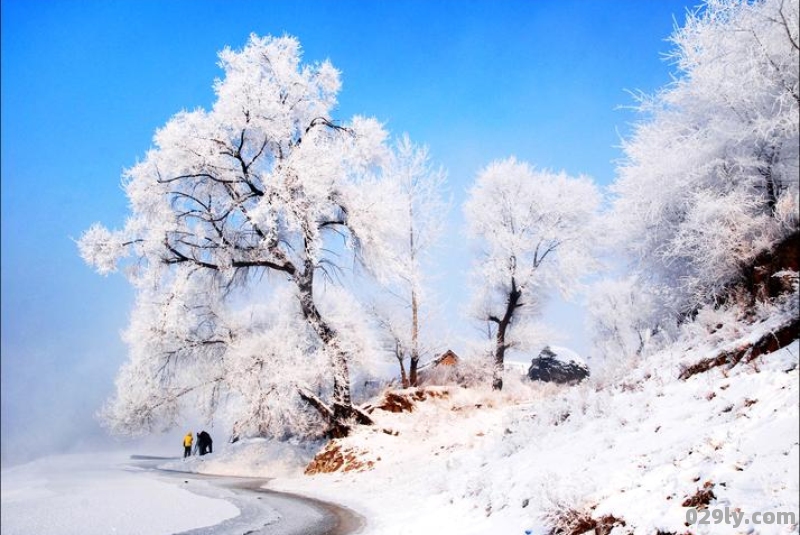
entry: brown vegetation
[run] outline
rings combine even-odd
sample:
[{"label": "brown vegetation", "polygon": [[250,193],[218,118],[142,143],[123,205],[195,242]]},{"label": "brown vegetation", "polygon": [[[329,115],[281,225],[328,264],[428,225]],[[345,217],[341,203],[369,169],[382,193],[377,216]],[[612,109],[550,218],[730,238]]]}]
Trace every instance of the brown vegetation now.
[{"label": "brown vegetation", "polygon": [[697,509],[706,509],[711,502],[711,501],[717,499],[713,491],[714,484],[710,481],[706,481],[701,489],[697,489],[694,495],[686,497],[682,504],[683,507],[693,507]]},{"label": "brown vegetation", "polygon": [[605,515],[595,519],[591,515],[591,509],[582,511],[572,508],[567,508],[556,513],[555,516],[548,515],[546,519],[552,526],[548,532],[548,535],[580,535],[591,532],[597,535],[608,535],[616,526],[626,526],[625,521],[612,515]]},{"label": "brown vegetation", "polygon": [[355,471],[363,471],[371,469],[374,465],[374,460],[363,460],[363,452],[359,452],[353,449],[344,449],[340,443],[335,440],[331,440],[322,451],[318,453],[305,469],[304,474],[311,475],[340,471],[344,472]]},{"label": "brown vegetation", "polygon": [[740,284],[740,288],[750,295],[753,300],[764,300],[775,297],[788,291],[792,291],[792,287],[787,287],[787,281],[773,275],[782,271],[800,271],[800,232],[794,232],[769,251],[764,251],[754,259],[750,266],[744,269],[742,276],[743,280]]},{"label": "brown vegetation", "polygon": [[413,412],[415,404],[430,398],[447,398],[450,394],[445,390],[439,390],[420,388],[415,389],[399,391],[387,391],[378,405],[366,407],[365,411],[371,414],[376,409],[394,413]]},{"label": "brown vegetation", "polygon": [[702,360],[686,368],[680,373],[679,378],[685,380],[696,374],[708,371],[713,368],[726,365],[729,370],[741,361],[748,363],[762,355],[774,352],[788,345],[798,338],[798,333],[800,329],[800,319],[796,318],[774,331],[767,333],[754,343],[748,343],[734,350],[722,351],[716,355]]}]

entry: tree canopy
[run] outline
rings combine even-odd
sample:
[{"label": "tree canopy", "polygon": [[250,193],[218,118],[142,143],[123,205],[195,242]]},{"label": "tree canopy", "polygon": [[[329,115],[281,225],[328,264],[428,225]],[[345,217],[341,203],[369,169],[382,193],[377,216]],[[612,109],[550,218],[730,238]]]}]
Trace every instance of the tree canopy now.
[{"label": "tree canopy", "polygon": [[741,275],[743,269],[760,253],[798,229],[799,131],[800,111],[798,2],[781,0],[711,0],[700,11],[689,15],[684,26],[676,30],[671,39],[676,47],[671,57],[678,70],[674,81],[654,95],[641,97],[640,110],[645,116],[622,146],[625,154],[614,186],[614,222],[624,249],[630,254],[643,281],[663,288],[661,307],[669,315],[688,313],[705,303],[718,302]]},{"label": "tree canopy", "polygon": [[[251,399],[250,386],[262,393],[279,375],[343,433],[346,418],[367,419],[352,408],[350,389],[351,335],[323,316],[315,283],[319,272],[334,281],[348,253],[380,277],[393,270],[396,197],[389,182],[381,178],[380,165],[387,160],[386,132],[376,120],[357,117],[342,125],[331,118],[340,86],[339,72],[328,62],[302,65],[299,41],[291,37],[252,37],[242,50],[225,49],[219,54],[224,76],[213,84],[217,99],[211,110],[181,111],[156,133],[153,147],[141,161],[124,173],[124,186],[132,211],[123,229],[112,232],[99,225],[92,226],[80,240],[81,255],[102,273],[112,272],[128,257],[126,272],[141,293],[128,334],[132,360],[119,377],[118,396],[107,412],[116,425],[134,417],[131,428],[174,404],[182,395],[203,391],[210,401],[221,393]],[[266,276],[275,285],[288,287],[293,299],[277,305],[285,318],[269,318],[252,308],[264,299],[252,289]],[[291,368],[308,368],[319,350],[326,356],[327,383],[300,373],[292,375]],[[256,370],[267,380],[254,385],[231,382],[243,369]],[[264,337],[267,332],[283,341],[254,349],[248,337]],[[230,350],[250,345],[249,357],[237,362]],[[249,321],[232,320],[233,313],[249,315]],[[327,404],[315,394],[330,391]],[[283,364],[269,367],[265,361],[278,359]],[[291,364],[292,358],[306,363],[299,367]],[[133,391],[141,393],[131,402]]]}]

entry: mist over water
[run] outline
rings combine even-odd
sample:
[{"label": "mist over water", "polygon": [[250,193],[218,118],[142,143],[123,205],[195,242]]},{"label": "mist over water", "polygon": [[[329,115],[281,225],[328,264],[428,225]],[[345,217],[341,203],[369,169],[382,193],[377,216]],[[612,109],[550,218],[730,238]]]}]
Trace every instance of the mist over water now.
[{"label": "mist over water", "polygon": [[114,366],[86,354],[80,359],[73,359],[41,349],[32,351],[22,356],[22,351],[3,348],[2,400],[2,465],[21,463],[43,455],[114,446],[114,442],[93,416],[113,389]]}]

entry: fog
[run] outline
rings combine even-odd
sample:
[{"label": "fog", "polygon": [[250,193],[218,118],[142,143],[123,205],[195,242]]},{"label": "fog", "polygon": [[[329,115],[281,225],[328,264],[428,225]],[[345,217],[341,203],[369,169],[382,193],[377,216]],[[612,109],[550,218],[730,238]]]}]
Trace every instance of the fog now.
[{"label": "fog", "polygon": [[[69,269],[70,264],[80,264],[71,241],[63,237],[64,247],[51,249],[48,254],[36,255],[28,251],[24,253],[6,233],[14,225],[4,219],[2,254],[2,370],[0,394],[2,398],[2,466],[24,462],[45,454],[114,448],[127,443],[110,438],[94,415],[114,389],[114,375],[125,357],[125,349],[118,335],[127,318],[126,304],[132,294],[122,279],[105,281],[106,290],[98,295],[76,295],[77,277],[82,278],[81,270]],[[27,253],[31,259],[24,270],[16,270],[13,262]],[[87,269],[85,276],[95,276]]]}]

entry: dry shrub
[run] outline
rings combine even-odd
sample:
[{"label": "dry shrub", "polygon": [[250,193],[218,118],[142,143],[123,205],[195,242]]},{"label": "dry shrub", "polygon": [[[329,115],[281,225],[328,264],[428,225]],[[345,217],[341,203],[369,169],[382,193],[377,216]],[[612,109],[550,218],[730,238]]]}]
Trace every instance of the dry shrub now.
[{"label": "dry shrub", "polygon": [[393,413],[412,412],[414,409],[414,404],[409,397],[395,392],[386,392],[380,404],[374,408]]},{"label": "dry shrub", "polygon": [[549,535],[557,535],[582,534],[594,528],[594,522],[591,516],[591,511],[570,508],[559,510],[551,510],[546,512],[542,519],[550,528],[548,532]]},{"label": "dry shrub", "polygon": [[548,535],[581,535],[591,531],[596,535],[608,535],[616,526],[626,526],[625,521],[612,515],[605,515],[595,519],[592,515],[593,507],[582,509],[570,507],[555,509],[549,509],[542,517],[543,522],[549,527]]},{"label": "dry shrub", "polygon": [[400,391],[389,391],[385,392],[383,398],[377,405],[367,408],[367,412],[371,413],[376,409],[394,413],[413,412],[415,404],[422,401],[433,398],[446,398],[450,396],[448,390],[427,388],[417,388]]},{"label": "dry shrub", "polygon": [[353,449],[344,449],[340,443],[335,440],[331,440],[322,451],[318,453],[305,469],[304,474],[310,475],[340,471],[344,472],[355,471],[363,471],[371,469],[374,465],[374,460],[363,460],[363,453]]},{"label": "dry shrub", "polygon": [[543,524],[548,527],[547,535],[581,535],[585,533],[593,533],[597,535],[607,535],[616,527],[625,525],[625,521],[610,514],[601,516],[596,518],[591,516],[598,504],[588,505],[572,495],[563,495],[559,497],[549,495],[548,499],[550,503],[546,506],[545,511],[541,518]]},{"label": "dry shrub", "polygon": [[712,500],[717,499],[713,491],[714,484],[710,481],[706,481],[704,484],[702,489],[698,489],[694,495],[686,497],[686,498],[682,504],[683,507],[693,507],[697,509],[706,509]]}]

